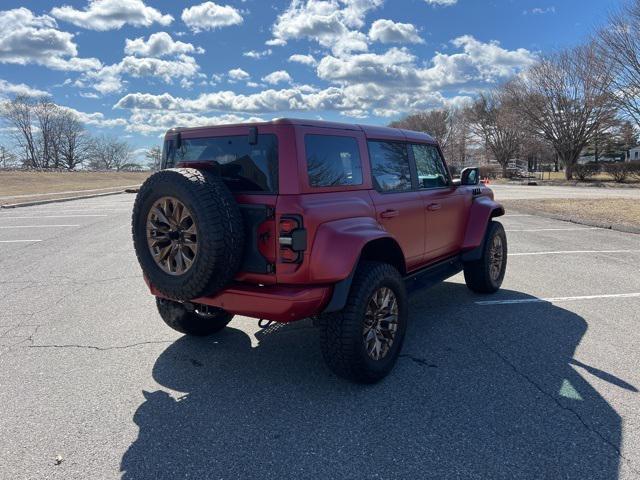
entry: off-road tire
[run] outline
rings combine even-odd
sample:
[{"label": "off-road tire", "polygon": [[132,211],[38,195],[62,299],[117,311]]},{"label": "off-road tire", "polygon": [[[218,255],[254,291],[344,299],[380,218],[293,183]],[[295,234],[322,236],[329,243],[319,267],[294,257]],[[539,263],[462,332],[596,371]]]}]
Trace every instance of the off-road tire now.
[{"label": "off-road tire", "polygon": [[225,328],[232,319],[233,315],[221,309],[210,308],[206,314],[195,311],[190,311],[181,303],[168,300],[157,297],[156,301],[158,312],[165,323],[172,329],[184,334],[194,336],[207,336],[218,332]]},{"label": "off-road tire", "polygon": [[[132,218],[132,234],[135,251],[142,270],[152,285],[165,296],[179,300],[190,300],[201,296],[214,294],[230,283],[241,264],[245,239],[245,234],[241,211],[233,196],[221,179],[210,172],[193,169],[181,168],[163,170],[150,176],[141,187],[135,201]],[[147,219],[154,202],[163,197],[177,198],[191,213],[197,226],[198,251],[189,269],[181,275],[172,275],[162,270],[153,257],[147,241]]]},{"label": "off-road tire", "polygon": [[[358,383],[374,383],[385,377],[393,369],[401,350],[408,322],[408,299],[403,279],[394,267],[386,263],[366,261],[360,264],[355,274],[346,305],[342,311],[321,315],[318,320],[320,328],[320,342],[322,354],[328,366],[336,375]],[[390,288],[396,297],[398,308],[398,326],[393,343],[385,357],[378,360],[372,359],[367,352],[363,336],[363,331],[367,306],[373,294],[382,287]]]},{"label": "off-road tire", "polygon": [[[496,221],[491,221],[487,229],[482,249],[482,255],[480,259],[476,261],[466,262],[464,265],[464,276],[467,287],[471,290],[477,293],[494,293],[499,290],[503,281],[506,270],[507,260],[507,238],[502,224]],[[493,278],[491,274],[491,262],[492,258],[491,251],[493,240],[496,236],[500,237],[502,244],[502,262],[498,277]]]}]

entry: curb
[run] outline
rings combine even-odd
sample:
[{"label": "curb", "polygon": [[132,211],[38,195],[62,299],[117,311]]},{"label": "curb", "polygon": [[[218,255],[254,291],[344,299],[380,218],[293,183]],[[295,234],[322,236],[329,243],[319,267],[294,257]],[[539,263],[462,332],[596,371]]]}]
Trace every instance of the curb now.
[{"label": "curb", "polygon": [[536,210],[524,209],[513,209],[512,211],[520,212],[546,218],[568,222],[570,223],[588,226],[634,234],[640,234],[640,227],[636,227],[620,224],[616,224],[578,219],[569,216],[551,213],[541,212]]},{"label": "curb", "polygon": [[106,196],[115,195],[126,193],[135,193],[138,189],[128,189],[112,192],[95,194],[80,196],[71,197],[67,197],[52,199],[42,200],[38,200],[12,204],[0,205],[0,209],[8,209],[40,205],[55,203],[65,202],[82,199],[86,199]]}]

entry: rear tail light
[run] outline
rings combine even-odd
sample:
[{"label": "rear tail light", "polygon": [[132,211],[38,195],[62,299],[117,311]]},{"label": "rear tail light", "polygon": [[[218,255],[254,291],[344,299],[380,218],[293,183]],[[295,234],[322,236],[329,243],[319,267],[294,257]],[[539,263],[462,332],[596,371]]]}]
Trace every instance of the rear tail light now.
[{"label": "rear tail light", "polygon": [[281,217],[279,225],[279,232],[280,260],[284,263],[301,263],[303,256],[302,252],[306,251],[307,245],[307,232],[303,227],[301,217],[292,215]]}]

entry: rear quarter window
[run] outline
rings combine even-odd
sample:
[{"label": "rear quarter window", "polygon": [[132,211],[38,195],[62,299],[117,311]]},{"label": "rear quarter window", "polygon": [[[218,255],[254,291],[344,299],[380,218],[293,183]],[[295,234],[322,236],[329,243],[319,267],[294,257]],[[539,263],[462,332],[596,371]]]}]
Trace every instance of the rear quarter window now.
[{"label": "rear quarter window", "polygon": [[315,187],[349,186],[362,184],[362,167],[359,147],[356,138],[344,136],[314,135],[310,134],[305,136],[305,147],[309,185]]},{"label": "rear quarter window", "polygon": [[276,135],[270,134],[260,134],[256,145],[249,145],[248,136],[233,136],[190,139],[183,139],[180,148],[176,151],[174,164],[182,162],[209,162],[213,164],[213,170],[221,177],[232,192],[263,193],[276,193],[278,189],[278,141]]}]

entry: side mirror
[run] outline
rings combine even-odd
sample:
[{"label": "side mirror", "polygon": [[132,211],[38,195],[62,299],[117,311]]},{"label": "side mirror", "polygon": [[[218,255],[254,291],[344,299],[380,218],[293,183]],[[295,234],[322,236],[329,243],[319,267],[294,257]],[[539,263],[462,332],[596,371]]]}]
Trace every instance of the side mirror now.
[{"label": "side mirror", "polygon": [[461,185],[470,186],[474,186],[480,184],[480,170],[477,166],[472,168],[466,168],[462,170],[461,175]]}]

